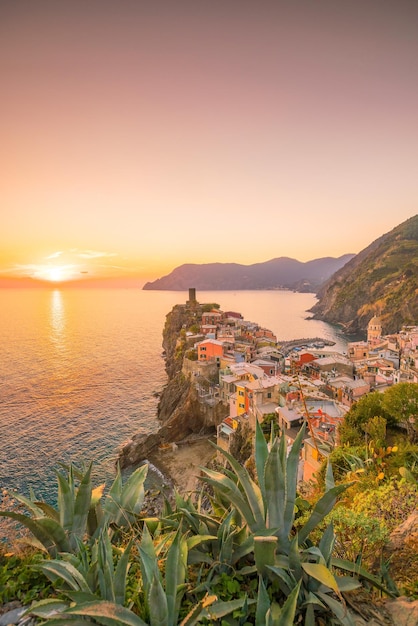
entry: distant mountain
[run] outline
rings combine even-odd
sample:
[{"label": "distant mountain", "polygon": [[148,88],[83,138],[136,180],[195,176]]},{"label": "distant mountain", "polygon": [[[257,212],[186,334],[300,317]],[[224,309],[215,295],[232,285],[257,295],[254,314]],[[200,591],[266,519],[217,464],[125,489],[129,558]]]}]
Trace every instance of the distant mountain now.
[{"label": "distant mountain", "polygon": [[375,241],[353,258],[324,284],[318,292],[319,299],[312,309],[315,318],[332,323],[343,323],[349,333],[365,333],[370,318],[376,314],[381,317],[384,335],[398,331],[403,324],[418,325],[418,215],[409,219]]},{"label": "distant mountain", "polygon": [[354,254],[347,254],[338,258],[327,257],[313,260],[305,263],[286,257],[282,257],[251,265],[246,265],[231,263],[185,264],[176,268],[168,275],[152,282],[148,282],[144,285],[143,290],[186,290],[191,287],[201,290],[225,290],[278,289],[283,288],[306,292],[314,292],[333,274],[353,258]]}]

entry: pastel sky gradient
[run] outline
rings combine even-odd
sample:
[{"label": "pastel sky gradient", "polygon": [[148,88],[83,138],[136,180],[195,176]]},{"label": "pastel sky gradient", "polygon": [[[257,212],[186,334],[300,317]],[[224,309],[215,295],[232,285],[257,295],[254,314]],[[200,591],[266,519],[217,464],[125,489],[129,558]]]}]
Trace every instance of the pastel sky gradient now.
[{"label": "pastel sky gradient", "polygon": [[2,90],[0,124],[0,276],[27,276],[52,279],[101,276],[132,276],[147,280],[166,274],[182,263],[233,262],[248,264],[286,255],[301,261],[356,252],[418,212],[418,3],[414,0],[316,0],[274,1],[88,0],[2,0],[0,7],[0,82]]}]

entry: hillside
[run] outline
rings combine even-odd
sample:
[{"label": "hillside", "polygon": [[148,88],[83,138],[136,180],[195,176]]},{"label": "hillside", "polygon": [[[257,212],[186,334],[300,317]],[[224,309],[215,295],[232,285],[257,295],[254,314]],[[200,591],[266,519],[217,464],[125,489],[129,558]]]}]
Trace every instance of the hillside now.
[{"label": "hillside", "polygon": [[349,333],[364,333],[371,317],[376,313],[382,317],[383,333],[388,334],[396,331],[404,324],[418,324],[418,214],[382,236],[353,258],[323,285],[318,293],[319,300],[312,309],[315,318],[331,323],[342,323]]},{"label": "hillside", "polygon": [[277,258],[261,263],[246,265],[232,263],[184,264],[176,268],[168,275],[144,285],[143,290],[186,290],[192,286],[200,290],[229,290],[274,289],[284,288],[307,292],[314,292],[329,278],[355,255],[347,254],[338,258],[326,257],[313,260],[305,263],[286,257]]}]

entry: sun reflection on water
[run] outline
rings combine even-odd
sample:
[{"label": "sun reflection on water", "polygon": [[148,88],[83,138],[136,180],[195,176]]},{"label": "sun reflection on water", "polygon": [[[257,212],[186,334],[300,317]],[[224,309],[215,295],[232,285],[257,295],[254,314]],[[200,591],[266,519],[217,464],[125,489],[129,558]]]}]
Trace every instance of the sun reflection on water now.
[{"label": "sun reflection on water", "polygon": [[65,309],[62,294],[60,290],[56,289],[51,293],[50,314],[50,322],[52,331],[51,334],[51,338],[56,347],[61,349],[64,347],[65,339]]}]

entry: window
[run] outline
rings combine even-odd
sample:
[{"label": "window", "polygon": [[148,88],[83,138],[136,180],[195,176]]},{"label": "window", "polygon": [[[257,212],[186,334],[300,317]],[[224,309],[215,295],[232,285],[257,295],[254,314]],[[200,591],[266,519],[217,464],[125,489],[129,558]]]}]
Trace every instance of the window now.
[{"label": "window", "polygon": [[240,408],[244,409],[245,408],[245,404],[241,403],[239,405]]},{"label": "window", "polygon": [[244,396],[244,391],[240,390],[239,393],[240,396]]}]

